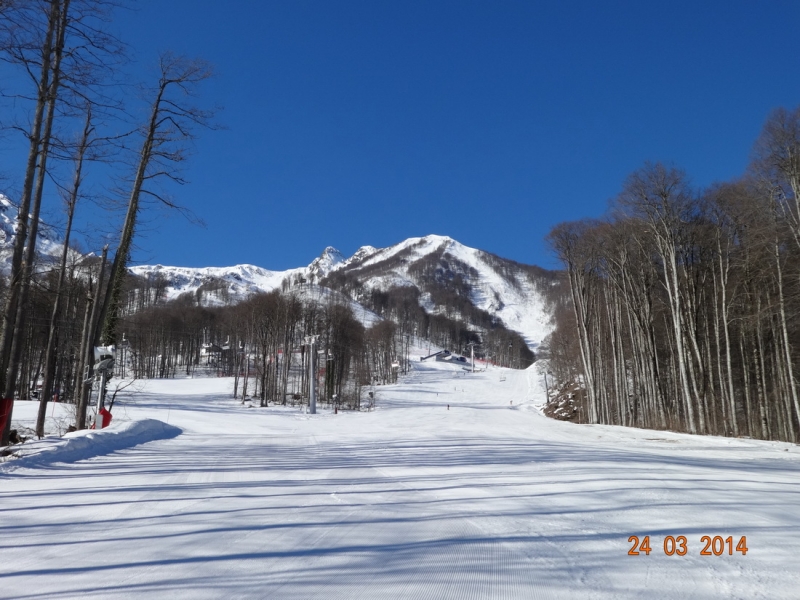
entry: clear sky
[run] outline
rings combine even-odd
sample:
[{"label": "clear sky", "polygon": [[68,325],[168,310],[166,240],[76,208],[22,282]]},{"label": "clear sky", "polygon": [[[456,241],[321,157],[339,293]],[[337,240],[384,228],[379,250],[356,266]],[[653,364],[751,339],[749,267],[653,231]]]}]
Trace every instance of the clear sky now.
[{"label": "clear sky", "polygon": [[186,266],[222,266],[248,262],[274,270],[306,265],[330,244],[348,255],[362,245],[387,246],[413,236],[436,233],[517,261],[555,267],[543,240],[553,224],[602,214],[628,174],[648,160],[669,161],[686,170],[697,187],[738,176],[745,168],[752,145],[770,109],[800,105],[800,53],[797,46],[800,3],[792,0],[744,1],[420,1],[336,0],[302,1],[139,0],[137,11],[119,15],[119,34],[133,45],[142,70],[163,48],[208,59],[218,74],[202,91],[208,102],[225,106],[219,118],[227,129],[202,133],[186,173],[191,183],[171,192],[208,224],[205,229],[164,213],[145,227],[133,259],[142,262]]}]

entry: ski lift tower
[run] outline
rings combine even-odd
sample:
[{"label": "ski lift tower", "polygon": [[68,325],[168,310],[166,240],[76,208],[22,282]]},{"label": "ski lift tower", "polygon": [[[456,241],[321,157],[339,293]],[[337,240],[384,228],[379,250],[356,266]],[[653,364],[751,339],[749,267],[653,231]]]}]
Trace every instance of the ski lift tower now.
[{"label": "ski lift tower", "polygon": [[309,414],[316,414],[316,394],[315,385],[316,381],[315,359],[316,351],[315,344],[320,335],[309,335],[311,336],[306,336],[304,340],[308,347],[309,351]]},{"label": "ski lift tower", "polygon": [[471,353],[471,372],[474,373],[475,371],[475,364],[474,351],[476,344],[477,346],[476,342],[471,342],[467,345],[470,347]]},{"label": "ski lift tower", "polygon": [[126,374],[125,373],[125,367],[127,360],[127,351],[130,346],[130,342],[126,339],[126,335],[124,332],[122,335],[122,339],[120,343],[120,347],[122,355],[121,358],[121,376],[124,380]]}]

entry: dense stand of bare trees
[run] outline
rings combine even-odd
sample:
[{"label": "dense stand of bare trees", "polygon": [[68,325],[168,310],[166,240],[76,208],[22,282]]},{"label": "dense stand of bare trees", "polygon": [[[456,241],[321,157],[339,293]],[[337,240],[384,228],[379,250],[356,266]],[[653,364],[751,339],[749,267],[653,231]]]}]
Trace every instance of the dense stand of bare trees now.
[{"label": "dense stand of bare trees", "polygon": [[[91,296],[93,287],[100,269],[100,260],[96,257],[80,257],[74,253],[70,253],[65,270],[61,270],[58,263],[41,265],[37,268],[26,305],[26,322],[22,332],[20,357],[17,369],[17,397],[22,398],[42,398],[49,388],[49,398],[55,398],[61,401],[77,401],[84,377],[82,373],[81,346],[84,341],[87,316],[91,308]],[[40,415],[36,429],[43,427],[43,411],[46,404],[40,402]]]},{"label": "dense stand of bare trees", "polygon": [[[257,294],[238,304],[213,307],[200,306],[195,297],[187,296],[171,302],[164,302],[162,285],[157,278],[146,279],[129,276],[124,280],[121,297],[125,298],[117,323],[124,341],[117,353],[116,375],[137,379],[188,376],[234,376],[234,397],[255,399],[261,406],[307,403],[310,368],[307,337],[316,334],[316,371],[319,402],[334,404],[341,409],[362,409],[377,386],[393,383],[404,368],[404,338],[395,324],[386,320],[366,329],[342,297],[309,297],[293,289]],[[76,422],[86,426],[86,409],[92,385],[85,381],[87,360],[81,360],[87,353],[93,311],[103,264],[108,278],[109,265],[97,257],[84,258],[72,252],[66,268],[67,276],[59,287],[60,269],[39,269],[32,286],[18,372],[18,398],[40,397],[48,386],[52,397],[76,404]],[[53,294],[58,288],[63,294],[54,320],[55,301]],[[54,334],[59,343],[50,344]]]},{"label": "dense stand of bare trees", "polygon": [[[159,78],[152,90],[151,109],[142,126],[130,130],[131,115],[125,111],[123,99],[130,95],[119,78],[119,67],[125,60],[124,44],[108,32],[111,18],[119,3],[115,0],[10,0],[0,3],[0,60],[14,77],[4,79],[0,92],[8,102],[1,126],[24,134],[29,146],[18,201],[17,223],[7,283],[3,288],[0,345],[0,389],[4,414],[13,407],[9,399],[27,396],[41,376],[43,383],[37,433],[42,436],[46,405],[55,392],[76,397],[78,405],[77,427],[85,427],[86,397],[90,389],[83,371],[93,363],[93,348],[103,339],[108,343],[116,342],[116,325],[121,309],[119,296],[143,195],[175,206],[153,183],[160,178],[182,183],[178,166],[186,157],[186,142],[191,140],[196,126],[208,126],[211,113],[194,105],[194,88],[211,74],[206,63],[163,53],[159,63]],[[70,258],[69,242],[74,216],[83,192],[87,163],[100,161],[113,166],[109,171],[115,179],[127,162],[132,171],[127,211],[109,273],[105,269],[105,249],[100,266],[90,259],[78,264]],[[55,264],[40,264],[36,246],[40,236],[40,218],[48,184],[64,199],[66,224],[64,253]],[[8,444],[11,419],[7,414],[0,444]],[[75,323],[83,323],[82,330],[75,332]],[[38,301],[45,300],[42,317]],[[106,131],[98,132],[98,120]]]},{"label": "dense stand of bare trees", "polygon": [[[185,297],[169,303],[155,303],[145,307],[135,302],[128,305],[131,311],[121,316],[120,321],[130,348],[124,361],[131,376],[139,378],[170,377],[195,374],[199,370],[234,377],[234,397],[258,399],[261,406],[306,402],[308,397],[309,355],[308,336],[317,336],[315,361],[320,401],[355,409],[361,408],[365,388],[394,382],[403,365],[403,338],[394,322],[384,321],[366,329],[343,299],[332,295],[325,298],[310,298],[290,288],[284,291],[256,294],[236,305],[211,308],[198,305],[193,297]],[[128,297],[140,296],[152,288],[147,281],[130,279],[128,283],[138,287],[127,290]]]},{"label": "dense stand of bare trees", "polygon": [[558,328],[551,340],[553,368],[561,382],[579,382],[582,421],[670,429],[706,434],[737,435],[792,441],[800,441],[800,405],[798,397],[800,335],[800,108],[790,111],[780,109],[771,115],[756,146],[754,161],[744,178],[696,193],[681,170],[660,164],[647,164],[628,178],[607,219],[596,221],[587,220],[560,224],[551,231],[548,241],[567,269],[569,295],[562,298],[557,314]]}]

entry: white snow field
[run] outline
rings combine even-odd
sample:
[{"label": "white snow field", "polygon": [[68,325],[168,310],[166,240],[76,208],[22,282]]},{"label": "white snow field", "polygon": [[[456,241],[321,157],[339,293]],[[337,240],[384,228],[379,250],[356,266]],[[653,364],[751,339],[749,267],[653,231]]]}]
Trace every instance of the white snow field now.
[{"label": "white snow field", "polygon": [[[28,457],[0,464],[0,598],[105,598],[469,599],[478,598],[800,598],[800,449],[793,445],[598,426],[580,426],[546,419],[533,406],[544,398],[536,371],[495,370],[467,375],[451,364],[415,361],[414,371],[397,385],[378,387],[376,411],[306,414],[291,408],[249,408],[232,399],[230,379],[189,379],[146,382],[145,388],[118,401],[112,428],[94,433],[23,444]],[[701,556],[703,535],[746,539],[747,553]],[[687,554],[666,556],[663,547],[665,536],[687,537]],[[631,536],[650,536],[650,555],[629,556]],[[15,407],[15,423],[33,422],[36,404],[20,402]]]}]

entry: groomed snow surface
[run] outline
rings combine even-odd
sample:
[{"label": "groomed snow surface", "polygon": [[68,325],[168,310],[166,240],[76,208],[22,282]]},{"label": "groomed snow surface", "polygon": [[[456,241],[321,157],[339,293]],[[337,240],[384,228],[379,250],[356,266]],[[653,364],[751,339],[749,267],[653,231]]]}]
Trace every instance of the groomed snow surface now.
[{"label": "groomed snow surface", "polygon": [[[292,408],[250,408],[231,398],[232,379],[149,380],[141,389],[119,399],[111,429],[22,445],[25,457],[0,465],[0,598],[286,598],[290,599],[655,598],[797,598],[800,587],[800,450],[794,445],[563,423],[546,419],[534,407],[544,396],[537,372],[495,369],[468,375],[451,364],[415,361],[414,371],[397,385],[377,387],[377,408],[373,412],[306,415]],[[702,535],[747,538],[747,554],[700,556]],[[687,536],[688,554],[665,556],[662,542],[666,536]],[[651,555],[628,556],[631,535],[651,537]],[[14,422],[33,424],[35,403],[17,402]],[[56,422],[63,406],[52,409]]]}]

